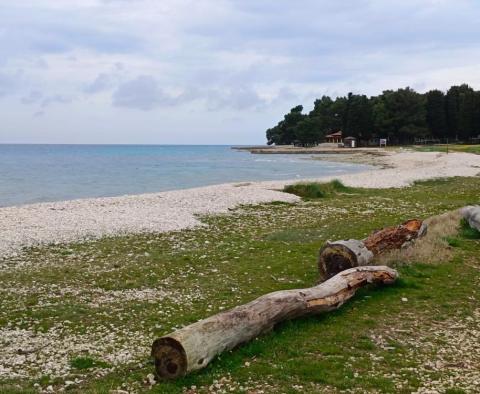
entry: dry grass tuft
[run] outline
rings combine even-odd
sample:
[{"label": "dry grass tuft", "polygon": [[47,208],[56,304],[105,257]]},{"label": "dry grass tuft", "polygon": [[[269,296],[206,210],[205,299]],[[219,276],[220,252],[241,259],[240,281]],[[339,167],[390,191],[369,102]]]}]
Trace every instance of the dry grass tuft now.
[{"label": "dry grass tuft", "polygon": [[404,249],[392,251],[379,256],[374,260],[378,264],[384,264],[388,265],[397,264],[403,264],[416,262],[427,263],[438,263],[450,260],[453,256],[452,246],[449,243],[449,237],[454,237],[458,234],[461,217],[460,210],[455,210],[439,215],[431,217],[425,220],[428,226],[428,230],[426,235],[418,240],[411,246]]}]

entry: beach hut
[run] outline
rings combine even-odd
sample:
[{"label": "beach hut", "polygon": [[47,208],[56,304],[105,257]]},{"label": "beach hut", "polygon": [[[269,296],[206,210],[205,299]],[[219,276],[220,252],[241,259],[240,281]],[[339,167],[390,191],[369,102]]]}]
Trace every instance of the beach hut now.
[{"label": "beach hut", "polygon": [[341,143],[342,141],[342,131],[337,131],[337,132],[327,135],[326,136],[326,142],[331,143]]},{"label": "beach hut", "polygon": [[351,136],[343,139],[344,147],[349,148],[353,148],[357,147],[357,141],[355,137],[351,137]]}]

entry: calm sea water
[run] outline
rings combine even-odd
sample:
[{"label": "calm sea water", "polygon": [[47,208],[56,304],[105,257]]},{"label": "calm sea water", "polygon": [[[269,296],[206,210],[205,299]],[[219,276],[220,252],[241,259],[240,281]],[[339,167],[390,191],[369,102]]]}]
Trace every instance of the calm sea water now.
[{"label": "calm sea water", "polygon": [[7,206],[38,202],[65,200],[88,197],[99,197],[162,191],[238,181],[274,180],[291,179],[357,172],[369,167],[360,165],[333,163],[311,160],[306,155],[253,155],[248,152],[233,151],[229,146],[181,146],[93,145],[0,145],[0,206]]}]

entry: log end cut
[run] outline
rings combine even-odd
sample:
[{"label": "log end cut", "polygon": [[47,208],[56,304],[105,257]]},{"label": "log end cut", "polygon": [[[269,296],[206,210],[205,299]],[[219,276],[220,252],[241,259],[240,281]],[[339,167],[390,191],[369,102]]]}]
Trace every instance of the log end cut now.
[{"label": "log end cut", "polygon": [[154,341],[152,348],[152,356],[155,362],[155,367],[158,377],[165,379],[175,379],[183,376],[186,374],[188,365],[186,352],[180,342],[170,337],[163,337]]},{"label": "log end cut", "polygon": [[352,240],[347,240],[332,242],[328,242],[325,246],[320,249],[318,264],[319,270],[325,280],[343,271],[351,268],[368,264],[374,256],[365,246],[362,241],[350,239]]}]

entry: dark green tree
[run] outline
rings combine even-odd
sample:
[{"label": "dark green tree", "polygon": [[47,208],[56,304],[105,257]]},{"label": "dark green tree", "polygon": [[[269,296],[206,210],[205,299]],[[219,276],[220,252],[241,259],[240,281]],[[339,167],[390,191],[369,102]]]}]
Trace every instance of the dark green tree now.
[{"label": "dark green tree", "polygon": [[452,139],[458,140],[464,132],[465,130],[469,128],[469,122],[467,113],[465,111],[465,106],[470,106],[469,99],[465,100],[465,96],[469,96],[474,90],[466,84],[463,84],[459,86],[453,86],[447,91],[446,98],[447,117],[448,127],[448,136]]},{"label": "dark green tree", "polygon": [[446,94],[438,90],[432,90],[422,95],[409,88],[384,91],[381,95],[369,98],[366,96],[349,93],[347,97],[339,97],[333,99],[325,95],[314,101],[314,107],[307,116],[302,113],[303,109],[301,105],[292,108],[277,125],[267,130],[267,144],[290,144],[297,141],[301,144],[309,145],[321,142],[326,134],[342,130],[345,136],[354,136],[362,143],[373,137],[389,138],[390,143],[412,143],[417,138],[429,136],[440,138],[460,139],[466,141],[480,135],[480,93],[467,85],[451,86]]},{"label": "dark green tree", "polygon": [[367,140],[371,138],[373,134],[373,112],[371,99],[364,95],[356,95],[349,93],[347,98],[346,109],[344,116],[344,126],[343,128],[345,136],[353,136],[360,140]]},{"label": "dark green tree", "polygon": [[296,138],[298,142],[302,145],[306,146],[310,146],[315,145],[322,141],[323,141],[325,135],[322,131],[318,118],[308,116],[298,123],[296,131]]},{"label": "dark green tree", "polygon": [[375,129],[379,138],[386,137],[393,143],[412,143],[416,137],[421,137],[427,135],[428,131],[426,121],[426,112],[425,97],[416,92],[412,89],[409,87],[395,91],[388,90],[383,92],[383,94],[374,99],[373,112]]},{"label": "dark green tree", "polygon": [[446,98],[444,93],[438,90],[432,90],[426,93],[426,118],[429,132],[433,137],[438,138],[444,138],[448,136],[448,128],[446,106]]},{"label": "dark green tree", "polygon": [[296,139],[296,127],[299,122],[306,116],[302,114],[303,106],[299,105],[293,108],[292,108],[290,112],[284,116],[284,119],[278,123],[275,127],[268,129],[266,133],[267,140],[267,144],[272,145],[272,144],[281,145],[289,145],[293,143]]},{"label": "dark green tree", "polygon": [[274,144],[279,145],[281,145],[283,140],[282,128],[281,125],[284,121],[278,123],[277,126],[270,128],[266,131],[267,144],[270,145]]},{"label": "dark green tree", "polygon": [[324,96],[320,99],[315,100],[313,110],[307,115],[310,117],[315,118],[319,128],[319,132],[323,135],[342,129],[343,125],[344,114],[346,109],[346,98],[338,98],[334,100],[327,96]]},{"label": "dark green tree", "polygon": [[476,91],[475,94],[475,99],[474,120],[474,131],[472,137],[480,138],[480,91]]},{"label": "dark green tree", "polygon": [[297,125],[306,117],[302,113],[303,109],[303,105],[299,105],[291,109],[290,113],[286,114],[284,118],[284,144],[292,144],[296,139],[296,133]]},{"label": "dark green tree", "polygon": [[459,100],[458,132],[459,139],[463,141],[467,141],[475,134],[476,130],[476,106],[477,102],[476,93],[473,89],[470,88],[460,93]]}]

